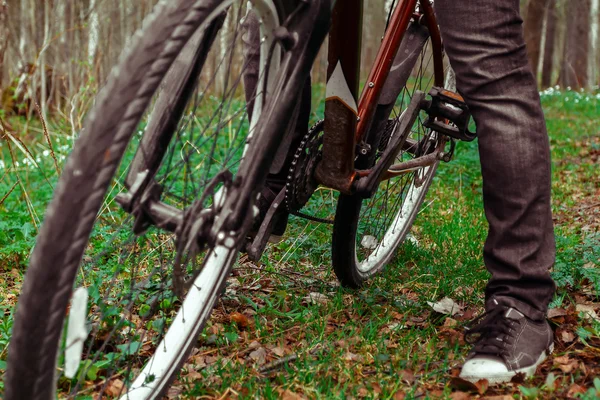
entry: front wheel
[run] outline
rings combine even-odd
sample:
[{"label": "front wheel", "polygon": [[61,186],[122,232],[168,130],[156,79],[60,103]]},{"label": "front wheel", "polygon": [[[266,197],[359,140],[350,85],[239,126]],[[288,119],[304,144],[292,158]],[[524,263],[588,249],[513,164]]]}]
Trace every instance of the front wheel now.
[{"label": "front wheel", "polygon": [[[210,313],[237,255],[239,243],[199,241],[217,219],[243,159],[251,159],[256,146],[247,143],[260,119],[260,107],[255,106],[253,123],[249,125],[241,77],[246,66],[241,53],[242,22],[248,2],[244,0],[172,0],[159,2],[102,90],[69,159],[50,204],[32,256],[17,307],[5,379],[4,400],[67,398],[98,398],[159,399],[175,381],[184,392],[185,377],[175,380]],[[278,55],[271,36],[285,18],[281,0],[253,0],[253,6],[261,22],[261,65],[270,65],[268,73],[261,69],[259,104],[265,104],[277,83]],[[162,214],[171,216],[156,228],[147,223],[153,216],[144,199],[160,199]],[[154,95],[166,75],[177,81],[165,82],[163,95]],[[175,61],[174,68],[192,68],[188,73],[167,73]],[[123,212],[117,203],[126,204],[135,217]],[[156,106],[154,114],[147,114],[152,104]],[[145,183],[148,191],[136,192]],[[129,197],[117,197],[118,192],[127,193]],[[236,232],[242,240],[246,232]],[[176,104],[176,110],[163,106]]]},{"label": "front wheel", "polygon": [[[439,161],[426,167],[383,181],[371,199],[364,199],[358,195],[339,195],[332,238],[332,262],[334,270],[342,285],[353,288],[358,288],[369,278],[383,269],[393,256],[396,249],[409,232],[433,179]],[[368,139],[372,148],[376,149],[374,156],[369,162],[371,167],[383,152],[389,140],[390,134],[417,90],[427,93],[433,84],[433,58],[428,35],[425,28],[413,23],[409,28],[411,34],[405,35],[405,41],[409,36],[413,42],[403,43],[403,53],[415,55],[402,65],[410,70],[398,74],[407,78],[395,102],[378,106],[376,117],[384,121]],[[423,150],[416,147],[426,144],[429,149],[437,145],[440,136],[423,126],[426,115],[420,115],[407,135],[408,146],[404,146],[397,156],[396,163],[410,160],[423,154]],[[453,73],[449,70],[446,81],[446,88],[451,91],[455,90]]]}]

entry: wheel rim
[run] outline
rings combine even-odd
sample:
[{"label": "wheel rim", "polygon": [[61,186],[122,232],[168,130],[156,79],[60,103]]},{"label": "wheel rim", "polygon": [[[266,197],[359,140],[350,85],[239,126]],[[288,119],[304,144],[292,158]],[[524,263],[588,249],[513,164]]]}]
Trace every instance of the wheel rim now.
[{"label": "wheel rim", "polygon": [[[82,358],[74,378],[64,376],[66,364],[73,361],[73,355],[64,355],[65,348],[73,349],[72,336],[66,332],[60,343],[57,380],[58,394],[70,397],[98,394],[110,398],[146,399],[153,398],[163,391],[169,382],[168,378],[179,366],[181,355],[194,343],[201,324],[209,315],[220,288],[237,253],[237,249],[220,246],[212,249],[199,249],[197,254],[186,249],[182,271],[189,280],[183,300],[175,295],[172,260],[181,248],[171,235],[154,228],[137,238],[129,237],[133,218],[124,214],[114,202],[115,195],[124,188],[121,183],[127,173],[127,166],[145,132],[141,128],[134,138],[112,185],[83,259],[75,286],[87,288],[92,306],[83,318],[73,317],[64,325],[79,325],[85,322],[86,338],[81,354]],[[245,102],[239,100],[243,95],[241,74],[245,64],[240,68],[238,62],[242,57],[241,47],[233,45],[224,48],[225,41],[209,55],[200,82],[170,144],[156,178],[163,188],[162,201],[182,209],[189,208],[205,193],[213,176],[219,171],[230,170],[234,175],[246,149],[246,143],[259,118],[264,98],[263,89],[257,92],[252,122],[247,121]],[[261,57],[264,62],[272,41],[265,33],[273,31],[278,23],[276,9],[272,0],[257,0],[252,4],[261,21]],[[217,41],[231,39],[237,42],[241,39],[241,22],[245,13],[245,1],[230,0],[218,5],[211,16],[215,17],[230,6],[226,23],[228,38],[218,37]],[[225,183],[217,182],[213,190],[198,207],[218,211],[219,195],[227,194]],[[274,81],[279,63],[274,61],[271,65],[269,85],[262,85],[265,70],[261,69],[258,87],[269,89]]]},{"label": "wheel rim", "polygon": [[[399,242],[404,239],[410,228],[435,171],[436,164],[382,182],[378,190],[373,197],[362,201],[357,224],[355,246],[355,261],[358,271],[363,277],[367,277],[379,271],[390,259]],[[407,83],[398,98],[390,116],[390,120],[399,121],[402,112],[409,104],[416,90],[427,93],[433,84],[433,58],[429,38],[418,59]],[[431,138],[435,142],[435,135],[423,125],[426,115],[422,111],[412,128],[408,138],[413,140],[417,143],[425,138]],[[395,163],[406,161],[416,157],[409,152],[401,151],[396,159]],[[421,181],[415,185],[415,179]]]}]

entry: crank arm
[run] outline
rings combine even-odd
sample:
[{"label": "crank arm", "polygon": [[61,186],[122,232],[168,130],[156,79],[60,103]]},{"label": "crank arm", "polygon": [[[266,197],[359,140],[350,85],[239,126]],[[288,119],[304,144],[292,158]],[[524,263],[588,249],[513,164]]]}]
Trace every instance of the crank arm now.
[{"label": "crank arm", "polygon": [[371,170],[368,176],[360,179],[355,182],[356,193],[366,198],[371,197],[376,191],[383,177],[403,146],[418,116],[422,106],[422,103],[425,98],[425,93],[420,91],[416,91],[410,103],[404,112],[399,123],[393,133],[389,143],[383,154],[377,163]]},{"label": "crank arm", "polygon": [[268,242],[275,220],[275,216],[277,212],[281,207],[285,207],[284,201],[285,199],[286,191],[285,186],[276,197],[269,209],[254,239],[247,249],[247,253],[250,260],[255,262],[259,260]]}]

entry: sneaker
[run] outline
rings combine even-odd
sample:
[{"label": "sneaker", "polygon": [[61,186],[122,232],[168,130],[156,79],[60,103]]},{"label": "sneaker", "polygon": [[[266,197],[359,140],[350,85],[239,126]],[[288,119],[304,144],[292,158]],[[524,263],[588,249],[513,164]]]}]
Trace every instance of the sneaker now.
[{"label": "sneaker", "polygon": [[538,322],[530,319],[514,308],[500,305],[496,302],[496,306],[491,310],[476,318],[466,330],[465,339],[468,343],[474,344],[473,349],[469,354],[460,374],[461,378],[474,383],[482,379],[487,379],[490,384],[510,382],[513,377],[519,373],[523,373],[527,377],[532,376],[538,367],[553,350],[553,331],[546,320]]},{"label": "sneaker", "polygon": [[[275,200],[279,192],[280,188],[277,188],[276,185],[269,185],[268,181],[267,184],[263,189],[257,203],[259,213],[250,232],[250,236],[255,237],[271,205]],[[273,218],[274,219],[269,239],[269,243],[279,243],[282,239],[287,227],[289,215],[284,206],[282,206],[276,213]]]}]

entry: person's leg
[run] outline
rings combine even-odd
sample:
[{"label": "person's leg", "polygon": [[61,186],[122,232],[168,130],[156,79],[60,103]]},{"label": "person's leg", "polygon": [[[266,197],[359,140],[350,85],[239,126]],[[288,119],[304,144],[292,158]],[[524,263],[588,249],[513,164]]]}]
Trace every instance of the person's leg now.
[{"label": "person's leg", "polygon": [[483,191],[485,214],[489,224],[488,236],[484,246],[484,261],[492,276],[486,288],[486,309],[490,312],[498,304],[507,308],[514,308],[531,320],[546,326],[545,315],[556,286],[548,273],[555,260],[555,247],[550,200],[550,154],[549,143],[535,79],[528,64],[519,9],[519,0],[435,0],[435,7],[446,50],[457,77],[457,87],[467,103],[476,122],[483,179]]}]

